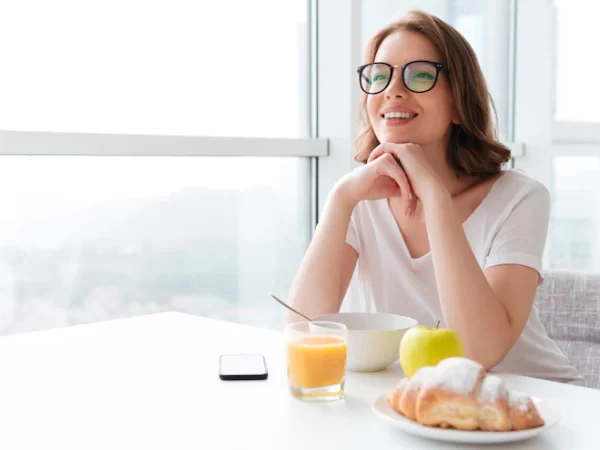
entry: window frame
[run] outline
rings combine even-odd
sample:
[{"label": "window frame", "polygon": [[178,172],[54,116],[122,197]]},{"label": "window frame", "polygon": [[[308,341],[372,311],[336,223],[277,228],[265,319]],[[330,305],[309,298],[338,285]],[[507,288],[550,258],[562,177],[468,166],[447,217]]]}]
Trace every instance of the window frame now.
[{"label": "window frame", "polygon": [[[0,130],[0,155],[53,156],[121,156],[159,157],[164,156],[221,157],[305,157],[311,159],[311,200],[312,204],[310,220],[314,231],[318,218],[319,179],[327,176],[328,171],[335,171],[336,158],[332,163],[322,164],[319,173],[319,162],[330,157],[330,140],[325,137],[319,137],[319,126],[326,130],[321,135],[327,136],[327,126],[319,122],[318,117],[327,117],[328,113],[322,114],[318,102],[318,83],[323,74],[319,72],[318,50],[319,38],[327,40],[334,36],[343,23],[339,23],[339,16],[334,18],[326,14],[326,22],[321,28],[329,31],[319,33],[318,12],[319,0],[307,0],[308,17],[308,29],[306,47],[308,52],[307,83],[309,102],[306,117],[309,133],[308,138],[232,137],[206,136],[200,135],[163,135],[55,132]],[[326,2],[324,7],[330,12],[334,11],[328,3],[337,4],[337,8],[344,7],[344,0],[337,0],[333,2]],[[340,174],[337,172],[328,176],[333,178]],[[335,145],[336,156],[340,153]],[[327,190],[328,183],[322,183]]]},{"label": "window frame", "polygon": [[549,73],[553,75],[551,96],[552,100],[552,111],[553,115],[552,120],[551,139],[553,143],[587,144],[592,143],[600,144],[600,122],[593,122],[558,120],[554,118],[556,91],[556,82],[554,78],[556,71],[558,55],[557,56],[558,36],[558,9],[555,4],[554,0],[547,0],[548,7],[551,12],[549,23],[552,31],[551,39],[548,40],[551,45],[549,52],[551,55],[552,69]]},{"label": "window frame", "polygon": [[[554,162],[556,157],[567,156],[572,157],[600,155],[600,135],[598,124],[593,123],[560,121],[555,119],[555,81],[552,76],[541,78],[527,76],[531,73],[542,73],[553,74],[555,70],[556,58],[557,9],[553,0],[516,0],[517,4],[515,131],[516,139],[526,143],[524,155],[516,160],[515,167],[522,170],[545,185],[552,194],[555,185]],[[552,259],[551,240],[549,236],[546,244],[543,263],[543,268],[550,268]],[[533,28],[536,32],[530,33]]]},{"label": "window frame", "polygon": [[75,133],[23,131],[0,131],[0,155],[28,155],[32,156],[49,155],[98,156],[193,156],[226,157],[230,156],[269,157],[273,156],[284,157],[323,157],[328,155],[327,139],[295,138],[257,138],[235,137],[181,136],[154,135]]}]

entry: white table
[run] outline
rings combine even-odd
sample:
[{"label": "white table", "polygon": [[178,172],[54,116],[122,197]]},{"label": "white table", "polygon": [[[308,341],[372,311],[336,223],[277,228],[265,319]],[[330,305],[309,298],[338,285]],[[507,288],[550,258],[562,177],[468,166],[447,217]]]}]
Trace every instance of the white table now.
[{"label": "white table", "polygon": [[[154,315],[0,338],[0,449],[193,449],[302,450],[341,449],[345,450],[463,448],[468,446],[446,444],[412,437],[382,421],[371,410],[372,401],[395,386],[401,374],[397,363],[385,371],[373,374],[348,373],[345,400],[326,403],[307,403],[292,398],[287,391],[284,347],[281,333],[177,313],[164,313]],[[555,428],[532,440],[492,448],[533,449],[600,449],[600,391],[516,376],[504,376],[511,387],[550,400],[562,410],[562,421]],[[220,353],[257,352],[265,355],[269,371],[268,381],[225,382],[218,379],[218,360]]]}]

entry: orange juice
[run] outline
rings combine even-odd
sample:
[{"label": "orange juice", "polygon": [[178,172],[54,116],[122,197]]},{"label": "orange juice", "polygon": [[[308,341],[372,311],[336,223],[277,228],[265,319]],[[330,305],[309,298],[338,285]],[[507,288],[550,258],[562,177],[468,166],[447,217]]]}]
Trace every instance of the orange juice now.
[{"label": "orange juice", "polygon": [[288,343],[288,376],[291,385],[297,388],[314,388],[337,385],[343,381],[345,372],[347,346],[345,340],[337,336],[316,334],[299,337],[295,340]]}]

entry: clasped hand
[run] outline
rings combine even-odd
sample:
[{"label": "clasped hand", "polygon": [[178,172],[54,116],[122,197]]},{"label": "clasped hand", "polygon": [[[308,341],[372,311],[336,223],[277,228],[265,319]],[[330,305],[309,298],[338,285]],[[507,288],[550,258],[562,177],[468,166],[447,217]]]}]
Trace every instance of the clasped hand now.
[{"label": "clasped hand", "polygon": [[423,201],[433,189],[439,188],[441,183],[421,146],[417,144],[405,144],[383,143],[374,149],[365,165],[342,178],[340,188],[350,200],[356,203],[362,200],[373,200],[394,197],[404,197],[405,213],[410,216],[416,211],[417,200]]}]

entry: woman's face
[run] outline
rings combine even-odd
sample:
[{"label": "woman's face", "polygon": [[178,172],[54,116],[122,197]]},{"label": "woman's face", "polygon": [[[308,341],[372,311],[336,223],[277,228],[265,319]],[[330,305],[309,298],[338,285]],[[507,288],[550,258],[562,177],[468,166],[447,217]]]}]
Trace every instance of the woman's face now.
[{"label": "woman's face", "polygon": [[395,67],[390,83],[384,91],[378,94],[368,94],[367,99],[367,112],[374,131],[380,143],[415,143],[424,146],[438,145],[442,148],[446,148],[452,121],[457,124],[453,98],[445,72],[440,72],[434,87],[427,92],[417,93],[408,90],[402,81],[402,66],[413,61],[430,61],[440,63],[441,59],[434,46],[422,35],[408,31],[396,31],[384,39],[376,54],[375,62],[385,62]]}]

